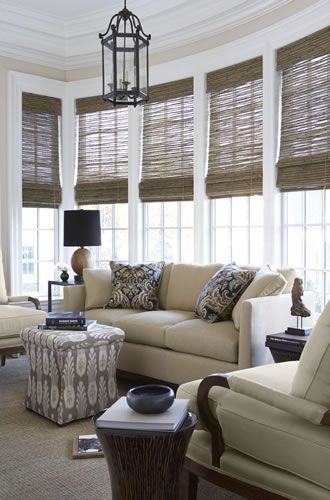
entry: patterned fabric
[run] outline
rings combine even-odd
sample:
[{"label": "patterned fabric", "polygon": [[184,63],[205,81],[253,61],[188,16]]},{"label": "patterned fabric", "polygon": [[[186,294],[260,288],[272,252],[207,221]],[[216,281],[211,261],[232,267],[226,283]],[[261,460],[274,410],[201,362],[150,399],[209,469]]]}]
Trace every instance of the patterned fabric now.
[{"label": "patterned fabric", "polygon": [[74,420],[88,417],[109,406],[117,399],[116,372],[117,359],[124,337],[123,331],[117,328],[102,325],[98,325],[90,331],[82,332],[40,330],[36,328],[27,328],[21,331],[21,336],[29,361],[28,387],[25,402],[26,407],[61,425]]},{"label": "patterned fabric", "polygon": [[254,278],[256,271],[248,270],[241,270],[232,263],[221,268],[205,285],[197,300],[195,312],[197,316],[210,322],[223,321],[231,319],[232,310],[239,299],[241,295]]},{"label": "patterned fabric", "polygon": [[158,309],[158,301],[157,294],[161,279],[162,273],[165,263],[161,262],[148,264],[141,264],[133,266],[112,261],[111,260],[110,265],[112,272],[112,279],[113,291],[108,303],[104,304],[104,308],[127,308],[151,310]]}]

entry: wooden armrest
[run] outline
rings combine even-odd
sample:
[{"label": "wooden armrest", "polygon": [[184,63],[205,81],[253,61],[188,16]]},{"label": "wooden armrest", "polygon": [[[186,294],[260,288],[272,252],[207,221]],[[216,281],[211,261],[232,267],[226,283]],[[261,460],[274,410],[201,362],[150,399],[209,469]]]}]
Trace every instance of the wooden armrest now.
[{"label": "wooden armrest", "polygon": [[211,435],[212,457],[212,465],[218,467],[219,467],[220,458],[224,451],[224,442],[222,434],[222,430],[219,421],[214,416],[209,405],[209,392],[212,387],[217,386],[229,388],[228,379],[228,374],[217,374],[217,373],[204,378],[200,384],[197,395],[197,402],[200,414],[201,417],[206,427],[209,431]]},{"label": "wooden armrest", "polygon": [[330,426],[330,410],[328,410],[324,415],[321,421],[321,424],[324,425]]},{"label": "wooden armrest", "polygon": [[39,310],[41,310],[41,306],[40,302],[37,298],[31,297],[29,295],[28,300],[29,301],[30,301],[34,304],[36,309]]}]

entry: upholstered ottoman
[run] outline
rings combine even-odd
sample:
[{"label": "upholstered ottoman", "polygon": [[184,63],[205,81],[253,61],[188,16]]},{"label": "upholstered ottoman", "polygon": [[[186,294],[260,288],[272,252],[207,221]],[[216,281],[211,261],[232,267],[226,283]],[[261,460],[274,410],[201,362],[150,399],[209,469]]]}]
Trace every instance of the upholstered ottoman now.
[{"label": "upholstered ottoman", "polygon": [[71,421],[88,417],[109,406],[117,399],[116,370],[117,360],[124,337],[124,333],[121,329],[103,325],[96,325],[92,330],[85,332],[46,330],[41,330],[35,327],[22,330],[21,335],[29,361],[28,387],[25,402],[26,407],[46,417],[60,425]]}]

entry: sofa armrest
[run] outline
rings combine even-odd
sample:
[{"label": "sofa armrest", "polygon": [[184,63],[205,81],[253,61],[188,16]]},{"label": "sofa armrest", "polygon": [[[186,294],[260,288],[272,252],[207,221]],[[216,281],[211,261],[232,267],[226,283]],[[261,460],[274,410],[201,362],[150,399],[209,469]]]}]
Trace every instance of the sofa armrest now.
[{"label": "sofa armrest", "polygon": [[[241,369],[269,363],[273,361],[270,351],[265,346],[266,335],[284,332],[288,326],[296,326],[296,317],[290,315],[290,310],[292,303],[291,294],[283,294],[281,295],[255,298],[246,300],[242,302],[241,321],[239,337],[238,367]],[[314,300],[314,296],[313,292],[305,292],[303,298],[304,303],[312,312],[311,317],[304,320],[304,326],[313,326]]]},{"label": "sofa armrest", "polygon": [[8,298],[8,302],[9,306],[11,303],[17,303],[32,302],[37,310],[41,310],[41,305],[39,299],[33,297],[27,296],[9,296]]},{"label": "sofa armrest", "polygon": [[64,311],[85,311],[85,298],[86,300],[85,285],[75,285],[73,286],[63,287],[64,303]]}]

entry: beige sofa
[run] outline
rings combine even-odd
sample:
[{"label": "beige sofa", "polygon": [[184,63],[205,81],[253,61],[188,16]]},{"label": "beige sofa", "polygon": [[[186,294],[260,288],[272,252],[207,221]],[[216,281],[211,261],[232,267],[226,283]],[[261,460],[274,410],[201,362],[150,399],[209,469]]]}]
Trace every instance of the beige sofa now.
[{"label": "beige sofa", "polygon": [[[283,294],[276,296],[258,297],[243,301],[240,314],[239,328],[236,329],[233,321],[216,322],[212,324],[195,317],[194,311],[197,298],[204,285],[222,265],[218,264],[208,265],[166,264],[158,294],[161,310],[149,311],[126,309],[103,309],[103,305],[108,301],[111,293],[111,270],[84,269],[85,284],[64,288],[64,307],[66,311],[86,310],[87,318],[96,320],[100,323],[116,326],[125,331],[125,341],[119,359],[118,367],[120,370],[177,384],[204,377],[213,372],[226,372],[262,364],[273,360],[265,344],[265,334],[281,332],[289,325],[294,325],[294,318],[290,316],[291,297],[290,292],[295,274],[292,270],[281,270],[282,274],[288,279]],[[306,293],[304,299],[306,304],[313,308],[311,294]]]}]

